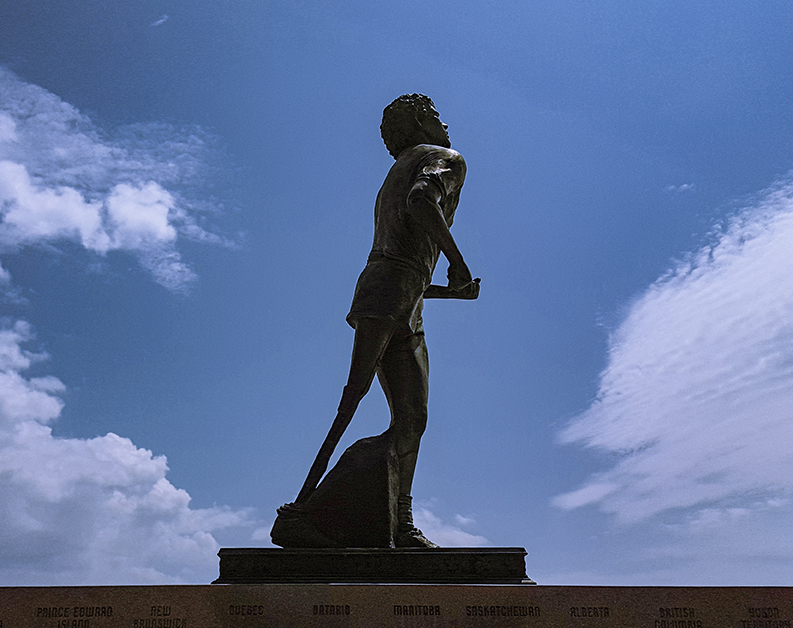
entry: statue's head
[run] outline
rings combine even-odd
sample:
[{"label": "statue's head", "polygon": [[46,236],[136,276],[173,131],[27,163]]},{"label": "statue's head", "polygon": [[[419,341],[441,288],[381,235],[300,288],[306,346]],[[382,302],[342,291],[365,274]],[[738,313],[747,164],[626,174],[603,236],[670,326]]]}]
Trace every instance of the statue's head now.
[{"label": "statue's head", "polygon": [[446,125],[440,121],[438,113],[431,99],[423,94],[407,94],[399,97],[386,107],[383,113],[383,120],[380,128],[382,137],[389,152],[395,159],[406,148],[420,144],[430,144],[442,146],[447,148],[451,146]]}]

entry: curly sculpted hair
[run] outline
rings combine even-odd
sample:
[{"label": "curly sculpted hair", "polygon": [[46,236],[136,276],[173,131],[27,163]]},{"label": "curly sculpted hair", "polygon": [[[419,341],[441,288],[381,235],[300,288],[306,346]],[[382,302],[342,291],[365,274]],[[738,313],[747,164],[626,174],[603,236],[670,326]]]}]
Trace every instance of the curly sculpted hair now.
[{"label": "curly sculpted hair", "polygon": [[406,148],[421,143],[422,139],[420,134],[422,119],[438,115],[433,102],[428,96],[416,93],[402,95],[396,99],[384,109],[382,121],[380,128],[382,137],[388,151],[395,159]]}]

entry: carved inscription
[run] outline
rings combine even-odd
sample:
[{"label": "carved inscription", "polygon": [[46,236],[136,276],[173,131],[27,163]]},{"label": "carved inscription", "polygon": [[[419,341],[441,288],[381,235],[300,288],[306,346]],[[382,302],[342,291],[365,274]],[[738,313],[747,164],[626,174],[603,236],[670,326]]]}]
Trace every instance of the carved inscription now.
[{"label": "carved inscription", "polygon": [[660,607],[658,617],[655,621],[654,628],[703,628],[703,623],[698,617],[695,609],[690,607]]},{"label": "carved inscription", "polygon": [[62,618],[70,616],[70,607],[36,607],[36,618]]},{"label": "carved inscription", "polygon": [[185,618],[181,617],[173,617],[173,611],[171,605],[154,605],[150,607],[149,617],[133,619],[133,623],[132,628],[187,628],[188,624]]},{"label": "carved inscription", "polygon": [[238,605],[229,605],[229,615],[236,616],[241,616],[245,617],[250,616],[262,616],[265,612],[265,606],[260,604],[242,604]]},{"label": "carved inscription", "polygon": [[778,607],[747,607],[748,619],[741,620],[741,628],[791,628],[791,620],[782,618]]},{"label": "carved inscription", "polygon": [[438,605],[393,605],[393,614],[397,616],[441,616],[441,607]]},{"label": "carved inscription", "polygon": [[575,606],[570,608],[570,616],[573,618],[596,618],[600,619],[609,617],[609,607],[605,606]]},{"label": "carved inscription", "polygon": [[351,609],[350,605],[313,605],[312,612],[313,610],[313,615],[325,615],[348,616],[351,614]]},{"label": "carved inscription", "polygon": [[62,607],[37,607],[35,613],[36,618],[80,618],[103,617],[113,617],[113,606],[92,606],[88,607],[84,606],[64,606]]},{"label": "carved inscription", "polygon": [[[55,628],[90,628],[92,619],[113,617],[113,606],[48,606],[46,607],[36,607],[35,612],[35,618],[56,619]],[[0,622],[0,628],[2,628],[2,622]]]},{"label": "carved inscription", "polygon": [[536,606],[523,606],[515,605],[511,606],[495,605],[473,605],[465,607],[465,616],[501,618],[502,617],[540,617],[540,607]]}]

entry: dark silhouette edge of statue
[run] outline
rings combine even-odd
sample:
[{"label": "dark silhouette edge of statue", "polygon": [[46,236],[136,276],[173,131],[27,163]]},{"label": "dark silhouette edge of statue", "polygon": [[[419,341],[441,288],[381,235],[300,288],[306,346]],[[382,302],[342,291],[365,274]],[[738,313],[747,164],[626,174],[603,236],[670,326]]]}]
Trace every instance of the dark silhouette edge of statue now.
[{"label": "dark silhouette edge of statue", "polygon": [[[376,199],[374,243],[368,261],[358,280],[347,322],[356,330],[350,370],[335,419],[294,503],[281,506],[271,532],[272,543],[288,548],[330,547],[436,547],[413,524],[411,490],[420,441],[427,422],[428,380],[429,365],[421,316],[424,298],[477,299],[479,294],[479,278],[474,280],[450,232],[467,168],[461,155],[452,149],[447,130],[430,98],[421,94],[402,95],[385,108],[380,132],[389,152],[395,160]],[[376,373],[391,410],[391,426],[381,435],[359,440],[345,451],[335,466],[325,475],[329,460],[363,397],[368,391]],[[449,263],[447,287],[429,284],[441,251]]]}]

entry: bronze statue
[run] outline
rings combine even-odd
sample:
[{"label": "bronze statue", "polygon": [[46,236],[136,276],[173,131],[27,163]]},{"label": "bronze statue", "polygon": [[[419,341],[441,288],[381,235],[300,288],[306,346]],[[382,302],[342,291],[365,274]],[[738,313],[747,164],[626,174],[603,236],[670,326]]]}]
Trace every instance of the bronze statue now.
[{"label": "bronze statue", "polygon": [[[350,499],[324,496],[320,505],[318,486],[331,456],[376,374],[390,406],[391,426],[380,438],[389,453],[385,453],[392,476],[387,479],[392,522],[390,533],[374,543],[400,547],[437,547],[413,525],[411,489],[420,442],[427,420],[428,382],[428,357],[421,317],[424,298],[477,299],[480,280],[473,278],[450,232],[466,170],[464,158],[452,149],[446,127],[428,96],[414,94],[401,96],[384,109],[381,133],[386,146],[395,160],[376,198],[374,240],[366,266],[359,277],[347,321],[356,330],[350,370],[335,420],[294,503],[282,507],[272,533],[274,543],[291,547],[368,543],[369,536],[334,535],[333,524],[318,522],[320,516],[335,516],[332,511],[349,508]],[[448,261],[448,286],[429,285],[441,251]],[[355,458],[359,465],[355,445],[344,456]],[[310,512],[317,513],[313,524],[306,523]],[[337,525],[355,525],[363,516]],[[374,438],[358,442],[373,447]],[[349,480],[345,490],[362,482]],[[362,496],[359,501],[375,501],[372,497]],[[322,483],[331,482],[332,470]],[[387,462],[377,462],[375,472]]]}]

